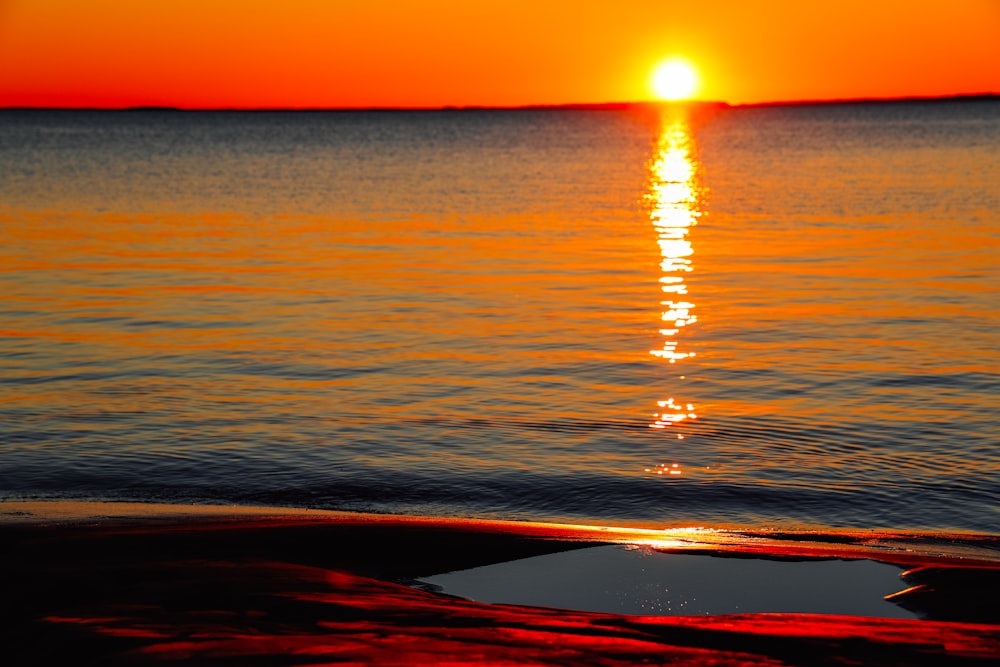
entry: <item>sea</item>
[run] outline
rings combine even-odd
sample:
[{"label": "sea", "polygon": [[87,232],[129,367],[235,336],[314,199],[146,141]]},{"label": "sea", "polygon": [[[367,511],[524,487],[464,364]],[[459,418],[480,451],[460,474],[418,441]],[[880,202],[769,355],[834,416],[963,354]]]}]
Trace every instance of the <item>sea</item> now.
[{"label": "sea", "polygon": [[365,512],[631,526],[1000,534],[1000,100],[983,99],[748,107],[653,105],[577,109],[301,111],[0,111],[0,500],[73,499],[319,508]]}]

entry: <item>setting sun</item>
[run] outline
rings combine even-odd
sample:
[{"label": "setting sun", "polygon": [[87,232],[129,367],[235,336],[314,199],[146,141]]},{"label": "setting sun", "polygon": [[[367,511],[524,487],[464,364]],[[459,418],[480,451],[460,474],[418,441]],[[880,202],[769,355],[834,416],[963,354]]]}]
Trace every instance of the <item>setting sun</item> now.
[{"label": "setting sun", "polygon": [[698,77],[693,67],[685,61],[679,60],[669,60],[658,65],[653,74],[652,81],[652,90],[659,99],[671,101],[683,100],[692,97],[698,86]]}]

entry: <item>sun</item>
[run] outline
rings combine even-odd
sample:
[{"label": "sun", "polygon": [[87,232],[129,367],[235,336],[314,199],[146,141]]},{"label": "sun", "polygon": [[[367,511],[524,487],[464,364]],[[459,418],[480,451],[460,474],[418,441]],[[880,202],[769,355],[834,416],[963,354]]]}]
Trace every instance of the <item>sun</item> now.
[{"label": "sun", "polygon": [[654,71],[651,82],[653,91],[659,99],[670,101],[678,101],[688,99],[693,96],[698,87],[698,77],[694,68],[687,62],[677,59],[672,59],[659,64]]}]

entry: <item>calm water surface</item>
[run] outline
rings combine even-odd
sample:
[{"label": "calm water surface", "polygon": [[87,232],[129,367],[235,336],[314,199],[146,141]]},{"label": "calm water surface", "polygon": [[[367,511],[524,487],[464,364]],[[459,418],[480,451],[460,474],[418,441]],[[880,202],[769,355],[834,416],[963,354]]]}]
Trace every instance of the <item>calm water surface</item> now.
[{"label": "calm water surface", "polygon": [[587,111],[199,113],[141,112],[2,112],[0,118],[0,498],[86,498],[288,505],[370,511],[668,526],[869,528],[1000,533],[1000,103],[955,103],[728,109],[703,115]]}]

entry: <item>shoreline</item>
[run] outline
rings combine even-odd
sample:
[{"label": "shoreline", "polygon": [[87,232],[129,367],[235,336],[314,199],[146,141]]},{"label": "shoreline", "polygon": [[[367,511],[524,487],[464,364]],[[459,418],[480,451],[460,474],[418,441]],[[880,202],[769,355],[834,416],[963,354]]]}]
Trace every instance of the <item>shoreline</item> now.
[{"label": "shoreline", "polygon": [[[654,530],[538,523],[389,516],[279,508],[8,501],[0,503],[0,540],[8,546],[0,557],[0,584],[7,594],[0,621],[0,637],[16,665],[81,659],[120,664],[172,663],[229,664],[251,659],[262,664],[309,664],[321,659],[371,664],[435,664],[445,661],[488,664],[631,664],[643,660],[689,664],[815,664],[820,655],[826,664],[888,665],[903,662],[985,665],[1000,652],[1000,621],[995,609],[1000,593],[1000,538],[960,536],[920,542],[915,535],[876,533],[744,533],[695,529]],[[867,559],[909,568],[921,582],[906,602],[928,621],[804,613],[766,613],[687,616],[635,616],[558,608],[477,602],[413,587],[419,577],[567,552],[603,545],[633,545],[661,553],[724,557],[723,566],[735,569],[762,559],[788,563],[818,560]]]},{"label": "shoreline", "polygon": [[114,524],[212,521],[216,522],[279,521],[286,522],[455,527],[551,539],[649,546],[663,551],[743,553],[749,555],[768,554],[792,557],[876,558],[891,563],[1000,565],[1000,536],[968,531],[929,532],[874,529],[777,529],[700,526],[655,528],[621,525],[583,524],[554,521],[515,520],[407,515],[271,506],[154,503],[126,501],[49,500],[0,500],[0,528],[9,525]]},{"label": "shoreline", "polygon": [[101,106],[0,106],[0,111],[62,111],[195,112],[213,111],[264,112],[361,112],[466,111],[517,111],[558,110],[625,111],[669,108],[728,109],[767,107],[781,107],[926,103],[1000,101],[1000,92],[981,90],[968,92],[880,97],[785,99],[750,102],[730,102],[723,100],[690,99],[677,101],[653,100],[590,102],[534,103],[510,105],[357,106],[282,106],[260,107],[245,106],[225,107],[194,107],[151,105]]}]

